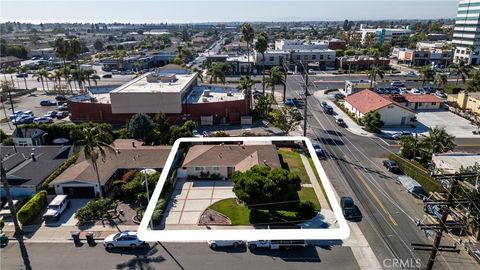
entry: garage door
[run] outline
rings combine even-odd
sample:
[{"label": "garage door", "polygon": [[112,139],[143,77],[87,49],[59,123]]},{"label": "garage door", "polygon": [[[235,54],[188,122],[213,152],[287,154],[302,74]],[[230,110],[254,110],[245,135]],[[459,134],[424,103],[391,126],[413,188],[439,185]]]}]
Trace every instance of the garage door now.
[{"label": "garage door", "polygon": [[94,187],[63,187],[63,193],[68,195],[72,198],[95,198],[95,192]]}]

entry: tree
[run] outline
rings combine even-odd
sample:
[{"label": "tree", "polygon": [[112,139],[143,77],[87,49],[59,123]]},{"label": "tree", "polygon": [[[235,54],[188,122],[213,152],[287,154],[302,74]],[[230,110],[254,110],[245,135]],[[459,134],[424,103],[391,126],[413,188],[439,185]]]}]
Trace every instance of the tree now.
[{"label": "tree", "polygon": [[[54,47],[55,55],[63,60],[63,71],[65,72],[66,70],[66,60],[68,56],[69,46],[68,42],[66,41],[61,37],[58,38],[54,40]],[[67,79],[68,73],[65,73],[64,72],[64,76],[67,81]]]},{"label": "tree", "polygon": [[203,71],[199,69],[196,67],[194,67],[192,71],[197,74],[197,76],[201,81],[202,83],[204,80],[203,75]]},{"label": "tree", "polygon": [[300,122],[296,120],[295,114],[293,108],[291,107],[280,107],[280,108],[272,111],[269,115],[274,126],[285,132],[287,135],[297,127],[300,123]]},{"label": "tree", "polygon": [[378,67],[374,67],[373,69],[367,71],[367,74],[370,81],[370,89],[373,89],[375,81],[377,76],[381,78],[382,80],[384,77],[384,73],[383,69],[382,69]]},{"label": "tree", "polygon": [[435,85],[439,88],[442,88],[447,84],[448,80],[448,76],[445,74],[440,74],[440,73],[435,75],[435,79],[434,81]]},{"label": "tree", "polygon": [[419,151],[421,145],[419,142],[417,137],[415,137],[403,136],[400,140],[400,154],[403,158],[410,159],[414,159]]},{"label": "tree", "polygon": [[96,39],[93,45],[95,50],[98,51],[104,50],[103,49],[104,45],[102,41],[98,39]]},{"label": "tree", "polygon": [[81,129],[74,129],[70,132],[70,136],[75,146],[83,146],[83,152],[87,160],[91,163],[96,174],[97,179],[97,183],[100,190],[99,196],[103,199],[103,192],[99,174],[97,161],[100,156],[104,162],[107,151],[116,154],[114,147],[110,145],[112,142],[112,138],[110,134],[104,130],[98,127],[94,126],[88,126]]},{"label": "tree", "polygon": [[353,48],[348,48],[350,49],[345,50],[344,54],[346,55],[344,56],[354,56],[356,52],[355,51]]},{"label": "tree", "polygon": [[454,71],[455,72],[457,77],[456,81],[456,85],[458,85],[460,77],[465,85],[466,80],[469,76],[470,68],[469,66],[465,64],[464,60],[461,59],[458,63],[452,65],[451,67]]},{"label": "tree", "polygon": [[208,70],[206,74],[210,76],[210,78],[209,82],[212,83],[213,82],[217,83],[219,79],[222,84],[225,84],[226,80],[226,74],[230,71],[231,67],[229,63],[225,62],[214,62]]},{"label": "tree", "polygon": [[242,77],[239,81],[239,86],[238,84],[237,89],[242,90],[244,90],[246,96],[247,94],[248,96],[249,91],[254,84],[255,86],[255,82],[247,77],[248,76],[242,76]]},{"label": "tree", "polygon": [[146,138],[153,129],[154,128],[154,124],[151,118],[147,115],[143,113],[140,113],[133,115],[129,122],[128,129],[130,134],[136,139],[146,139]]},{"label": "tree", "polygon": [[431,157],[432,154],[438,153],[442,153],[453,150],[456,145],[454,142],[455,138],[456,137],[451,135],[446,132],[445,128],[440,128],[436,127],[430,130],[428,135],[422,142],[422,149]]},{"label": "tree", "polygon": [[381,127],[383,127],[384,123],[381,119],[381,114],[377,111],[372,111],[374,112],[369,112],[362,117],[361,121],[364,125],[367,131],[372,132],[378,132]]},{"label": "tree", "polygon": [[196,123],[191,120],[187,120],[181,127],[175,125],[170,127],[169,136],[169,144],[173,145],[176,140],[183,137],[192,137],[193,135],[192,131],[196,128]]},{"label": "tree", "polygon": [[267,93],[266,95],[259,96],[256,98],[255,109],[260,115],[264,117],[268,115],[268,114],[271,110],[271,108],[274,102],[275,101],[273,96],[272,95]]},{"label": "tree", "polygon": [[435,75],[435,71],[429,66],[425,66],[420,69],[420,73],[422,74],[422,85],[426,85],[425,84],[426,81],[430,81],[434,80]]},{"label": "tree", "polygon": [[49,80],[49,73],[46,68],[41,68],[43,69],[39,69],[36,73],[34,73],[33,77],[37,77],[37,81],[39,81],[42,83],[42,87],[45,92],[45,88],[44,81],[45,81],[47,85],[47,89],[49,92],[48,78]]},{"label": "tree", "polygon": [[242,40],[247,43],[247,60],[249,64],[248,63],[247,77],[250,77],[251,66],[250,57],[250,53],[251,45],[253,41],[255,35],[254,30],[250,24],[245,22],[242,26],[241,29],[242,36]]},{"label": "tree", "polygon": [[58,87],[60,90],[61,86],[61,82],[63,75],[63,71],[61,70],[56,70],[52,73],[51,77],[54,82],[55,83],[53,84],[58,83]]},{"label": "tree", "polygon": [[251,169],[244,172],[236,171],[232,177],[234,185],[233,190],[238,199],[247,204],[272,203],[286,201],[294,199],[301,187],[301,181],[298,175],[285,169],[279,168],[273,169],[267,166],[254,165]]},{"label": "tree", "polygon": [[[3,185],[5,191],[5,195],[7,199],[9,206],[13,206],[14,205],[10,189],[10,186],[8,182],[6,174],[6,170],[4,167],[3,159],[4,158],[0,159],[0,173],[1,181]],[[18,235],[23,233],[18,221],[15,207],[9,207],[11,216],[14,224],[14,228],[15,230],[14,235]]]},{"label": "tree", "polygon": [[262,56],[262,93],[265,94],[265,53],[268,47],[268,44],[267,35],[265,32],[261,32],[255,44],[255,50],[257,50]]},{"label": "tree", "polygon": [[[20,67],[18,68],[20,69],[18,69],[20,73],[28,73],[26,72],[30,69],[26,66],[24,65]],[[24,75],[23,79],[24,79],[25,88],[28,89],[26,77]]]},{"label": "tree", "polygon": [[467,83],[465,89],[468,92],[479,92],[480,90],[480,71],[477,71],[473,76]]},{"label": "tree", "polygon": [[266,81],[267,85],[272,87],[272,94],[274,97],[275,85],[284,83],[283,82],[283,72],[278,66],[274,66],[276,67],[271,68],[269,74],[269,76]]}]

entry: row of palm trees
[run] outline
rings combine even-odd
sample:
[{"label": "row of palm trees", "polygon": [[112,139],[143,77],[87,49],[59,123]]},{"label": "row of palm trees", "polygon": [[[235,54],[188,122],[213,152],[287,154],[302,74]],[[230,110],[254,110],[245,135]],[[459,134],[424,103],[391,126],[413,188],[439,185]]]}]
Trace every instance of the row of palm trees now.
[{"label": "row of palm trees", "polygon": [[429,130],[429,134],[425,137],[421,139],[417,136],[411,137],[404,136],[400,141],[401,146],[400,151],[401,156],[408,159],[415,159],[419,158],[426,163],[430,160],[433,154],[438,153],[442,153],[453,150],[456,145],[454,141],[455,137],[447,133],[445,129],[437,127]]}]

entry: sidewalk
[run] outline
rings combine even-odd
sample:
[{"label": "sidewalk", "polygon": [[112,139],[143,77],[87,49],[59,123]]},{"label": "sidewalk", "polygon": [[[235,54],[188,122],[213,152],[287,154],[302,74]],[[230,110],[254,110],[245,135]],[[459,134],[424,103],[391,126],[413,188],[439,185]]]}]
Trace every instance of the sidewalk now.
[{"label": "sidewalk", "polygon": [[299,153],[302,160],[303,164],[310,179],[311,184],[320,203],[322,210],[324,209],[331,210],[329,203],[327,199],[324,195],[321,188],[319,183],[320,179],[318,179],[313,171],[312,167],[311,167],[308,159],[303,153]]}]

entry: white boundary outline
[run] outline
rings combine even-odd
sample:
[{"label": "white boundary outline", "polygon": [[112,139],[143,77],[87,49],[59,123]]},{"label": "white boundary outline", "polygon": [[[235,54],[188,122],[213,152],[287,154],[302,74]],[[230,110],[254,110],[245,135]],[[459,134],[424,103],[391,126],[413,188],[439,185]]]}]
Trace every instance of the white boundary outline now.
[{"label": "white boundary outline", "polygon": [[311,155],[322,184],[324,188],[329,202],[336,218],[339,228],[329,229],[274,229],[270,230],[266,229],[222,229],[206,230],[202,229],[186,230],[155,230],[147,229],[153,214],[154,209],[160,196],[162,189],[171,169],[172,165],[181,143],[210,142],[253,142],[266,141],[270,142],[277,141],[304,141],[310,153],[316,153],[309,138],[298,136],[274,136],[272,137],[223,137],[201,138],[181,138],[176,140],[168,157],[150,201],[137,231],[139,239],[146,241],[187,242],[196,242],[212,240],[246,240],[250,241],[255,240],[294,240],[298,239],[313,240],[330,240],[345,239],[349,237],[350,233],[349,227],[342,213],[340,206],[335,197],[335,194],[331,184],[322,166],[316,155]]}]

